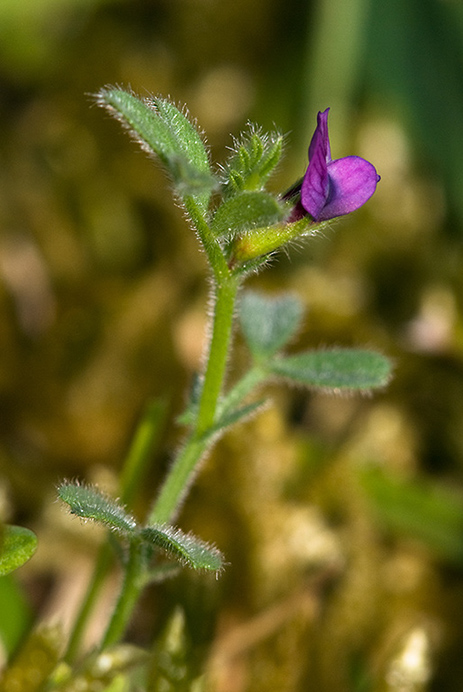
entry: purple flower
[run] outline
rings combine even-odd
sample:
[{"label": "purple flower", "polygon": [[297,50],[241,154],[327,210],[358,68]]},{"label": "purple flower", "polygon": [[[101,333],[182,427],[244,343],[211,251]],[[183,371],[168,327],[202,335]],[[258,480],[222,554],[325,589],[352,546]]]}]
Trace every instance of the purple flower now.
[{"label": "purple flower", "polygon": [[334,160],[331,159],[331,154],[327,123],[329,107],[323,112],[319,112],[317,118],[317,127],[312,138],[309,148],[309,165],[300,185],[289,192],[287,198],[300,191],[300,199],[290,217],[289,221],[295,221],[308,213],[316,221],[323,221],[352,212],[362,206],[373,194],[380,179],[373,165],[364,159],[356,156],[350,156]]}]

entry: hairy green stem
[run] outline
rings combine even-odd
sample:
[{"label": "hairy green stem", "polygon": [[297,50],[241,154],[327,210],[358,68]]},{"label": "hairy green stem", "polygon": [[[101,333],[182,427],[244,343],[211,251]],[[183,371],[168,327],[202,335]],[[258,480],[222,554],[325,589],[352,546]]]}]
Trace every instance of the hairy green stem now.
[{"label": "hairy green stem", "polygon": [[165,523],[171,522],[175,516],[185,496],[198,469],[199,462],[203,457],[208,445],[206,439],[197,439],[190,437],[177,456],[163,485],[156,501],[148,518],[148,524]]},{"label": "hairy green stem", "polygon": [[[215,297],[212,330],[197,417],[193,431],[176,458],[167,476],[148,518],[148,524],[172,522],[199,468],[199,465],[214,437],[207,434],[216,419],[217,408],[223,384],[230,345],[236,299],[240,281],[229,268],[218,241],[213,235],[197,204],[193,198],[187,196],[184,201],[187,212],[194,224],[209,260],[215,281]],[[143,561],[132,545],[131,550],[131,558],[128,563],[119,599],[117,603],[104,640],[104,645],[113,643],[122,636],[142,588],[141,574],[143,569]]]},{"label": "hairy green stem", "polygon": [[233,387],[221,401],[218,411],[219,416],[222,416],[228,412],[238,407],[248,395],[258,387],[267,377],[266,371],[259,365],[254,365]]},{"label": "hairy green stem", "polygon": [[238,284],[235,277],[231,276],[217,288],[212,332],[195,429],[180,452],[173,464],[153,508],[149,518],[149,524],[172,521],[195,475],[200,462],[211,443],[207,433],[215,421],[219,397],[222,389],[229,350]]},{"label": "hairy green stem", "polygon": [[223,383],[229,351],[238,286],[238,280],[233,276],[216,288],[216,295],[213,328],[204,378],[196,426],[196,433],[201,436],[213,423],[215,418],[217,406]]},{"label": "hairy green stem", "polygon": [[213,234],[200,209],[194,198],[190,196],[186,196],[183,201],[186,210],[195,228],[204,249],[206,253],[217,284],[220,284],[222,280],[230,276],[228,266],[221,247],[217,239]]}]

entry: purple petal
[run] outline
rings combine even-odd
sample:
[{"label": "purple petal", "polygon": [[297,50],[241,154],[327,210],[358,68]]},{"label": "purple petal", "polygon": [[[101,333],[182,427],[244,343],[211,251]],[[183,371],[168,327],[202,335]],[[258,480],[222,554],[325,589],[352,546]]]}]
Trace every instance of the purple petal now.
[{"label": "purple petal", "polygon": [[331,155],[328,131],[328,122],[329,107],[324,111],[317,114],[317,126],[309,146],[309,161],[313,158],[315,151],[321,149],[323,152],[324,157],[327,162],[331,162]]},{"label": "purple petal", "polygon": [[328,166],[329,190],[325,204],[316,217],[306,206],[302,197],[303,205],[316,221],[331,219],[354,211],[363,205],[373,194],[380,179],[373,165],[364,159],[356,156],[350,156],[330,162]]},{"label": "purple petal", "polygon": [[301,191],[301,201],[303,206],[312,217],[317,220],[326,202],[330,188],[329,184],[328,169],[326,158],[326,149],[324,137],[321,129],[318,125],[310,146],[310,157],[308,167],[302,182]]}]

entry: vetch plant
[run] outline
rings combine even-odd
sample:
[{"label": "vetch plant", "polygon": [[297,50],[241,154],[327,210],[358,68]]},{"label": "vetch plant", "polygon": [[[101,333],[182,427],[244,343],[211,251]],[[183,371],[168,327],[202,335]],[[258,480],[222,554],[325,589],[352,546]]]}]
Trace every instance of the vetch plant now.
[{"label": "vetch plant", "polygon": [[[302,318],[302,301],[286,293],[275,298],[241,290],[249,274],[265,268],[274,251],[295,239],[313,235],[332,218],[352,212],[364,204],[374,192],[379,178],[373,165],[357,156],[332,160],[327,125],[328,109],[321,113],[309,149],[309,165],[303,179],[284,195],[273,194],[265,187],[282,154],[283,138],[279,132],[265,134],[251,125],[236,141],[227,161],[218,169],[212,168],[201,134],[184,109],[159,96],[142,99],[120,88],[107,87],[98,92],[97,103],[118,119],[147,153],[160,161],[169,175],[177,202],[181,204],[211,267],[213,308],[205,363],[180,421],[188,430],[160,488],[156,489],[150,510],[141,525],[129,513],[149,461],[149,452],[157,437],[165,411],[161,404],[152,404],[141,421],[120,478],[119,501],[94,487],[65,480],[57,492],[75,516],[97,522],[110,530],[111,537],[101,550],[89,588],[71,634],[65,659],[72,663],[80,649],[83,632],[116,548],[123,572],[119,595],[99,649],[104,650],[120,644],[141,593],[148,584],[162,580],[183,566],[219,574],[226,564],[219,550],[177,527],[180,509],[211,447],[231,427],[259,410],[263,402],[258,390],[267,382],[278,380],[329,392],[369,391],[387,384],[392,368],[387,358],[370,350],[333,348],[285,355],[284,349],[297,332]],[[226,386],[225,373],[231,356],[233,322],[237,319],[252,359],[248,371],[230,386]],[[67,689],[64,683],[55,678],[55,689]]]},{"label": "vetch plant", "polygon": [[[298,329],[302,311],[300,302],[294,297],[269,298],[253,293],[238,294],[247,275],[265,266],[272,251],[293,239],[314,233],[327,219],[356,209],[373,194],[378,177],[372,164],[356,157],[331,161],[327,125],[328,110],[319,114],[317,127],[309,149],[309,166],[301,186],[301,203],[306,211],[303,217],[293,221],[294,210],[300,203],[270,194],[265,186],[282,153],[283,137],[276,132],[265,135],[252,126],[235,143],[234,149],[219,174],[212,169],[207,150],[197,129],[183,111],[161,97],[142,99],[120,88],[104,88],[97,96],[97,103],[115,116],[150,155],[159,159],[171,178],[176,196],[183,206],[209,262],[213,283],[213,312],[207,358],[196,389],[183,417],[189,431],[161,487],[157,492],[144,527],[138,527],[121,506],[95,489],[68,483],[62,485],[58,493],[76,515],[97,520],[120,534],[126,545],[125,576],[118,601],[102,645],[113,644],[121,639],[143,586],[156,572],[156,553],[160,550],[190,567],[219,572],[224,565],[219,552],[173,526],[189,488],[210,448],[225,431],[257,409],[263,402],[250,398],[266,380],[279,378],[299,384],[334,391],[369,390],[386,385],[390,374],[390,364],[384,357],[370,351],[334,349],[284,356],[281,351]],[[253,363],[248,372],[228,390],[224,390],[224,376],[230,353],[233,322],[237,309],[243,333],[251,352]],[[211,209],[212,191],[220,201]]]}]

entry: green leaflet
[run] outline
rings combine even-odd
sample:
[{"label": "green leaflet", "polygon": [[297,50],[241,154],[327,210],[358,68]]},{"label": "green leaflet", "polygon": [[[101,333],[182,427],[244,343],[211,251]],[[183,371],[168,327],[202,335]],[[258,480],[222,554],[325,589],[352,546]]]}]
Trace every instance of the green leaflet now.
[{"label": "green leaflet", "polygon": [[210,173],[210,168],[208,156],[203,142],[197,130],[183,113],[179,110],[168,100],[155,96],[146,100],[146,103],[154,108],[172,135],[178,155],[184,155],[197,170],[203,173]]},{"label": "green leaflet", "polygon": [[185,565],[198,570],[205,570],[217,572],[223,569],[223,557],[219,550],[211,546],[192,535],[183,533],[180,529],[167,525],[148,526],[140,531],[140,536],[147,543],[156,546],[164,551],[170,556],[176,559]]},{"label": "green leaflet", "polygon": [[69,505],[70,512],[82,518],[94,520],[106,526],[112,530],[120,531],[126,534],[132,534],[137,526],[135,521],[117,501],[103,493],[95,487],[76,483],[64,482],[58,488],[58,494],[61,499]]},{"label": "green leaflet", "polygon": [[390,361],[382,355],[368,350],[352,349],[326,349],[328,350],[310,351],[291,356],[275,359],[268,364],[268,368],[271,373],[284,377],[298,384],[326,389],[334,391],[351,390],[367,390],[385,386],[390,379],[392,367]]},{"label": "green leaflet", "polygon": [[106,109],[128,129],[144,150],[159,157],[168,170],[181,196],[190,195],[195,198],[204,212],[207,210],[211,191],[216,183],[211,171],[207,151],[197,130],[185,115],[167,100],[156,96],[141,99],[131,93],[121,89],[108,87],[101,90],[97,95],[97,103]]},{"label": "green leaflet", "polygon": [[22,527],[10,525],[6,525],[3,529],[0,547],[0,576],[4,576],[20,567],[32,557],[36,550],[37,546],[37,538],[35,534],[28,529]]},{"label": "green leaflet", "polygon": [[301,301],[294,296],[281,294],[274,298],[251,291],[247,291],[243,296],[239,308],[239,314],[242,331],[250,350],[257,359],[269,358],[286,345],[297,331],[300,325],[303,310]]},{"label": "green leaflet", "polygon": [[270,226],[282,220],[284,216],[284,210],[273,195],[263,191],[242,191],[225,201],[216,211],[211,228],[216,237],[232,236],[249,229],[264,226]]},{"label": "green leaflet", "polygon": [[180,529],[169,525],[159,525],[142,528],[135,521],[118,502],[107,496],[94,487],[64,482],[58,488],[59,497],[69,505],[71,513],[80,517],[94,520],[113,530],[122,532],[129,540],[156,546],[181,563],[196,569],[218,571],[223,568],[223,560],[220,552],[192,535],[183,533]]}]

